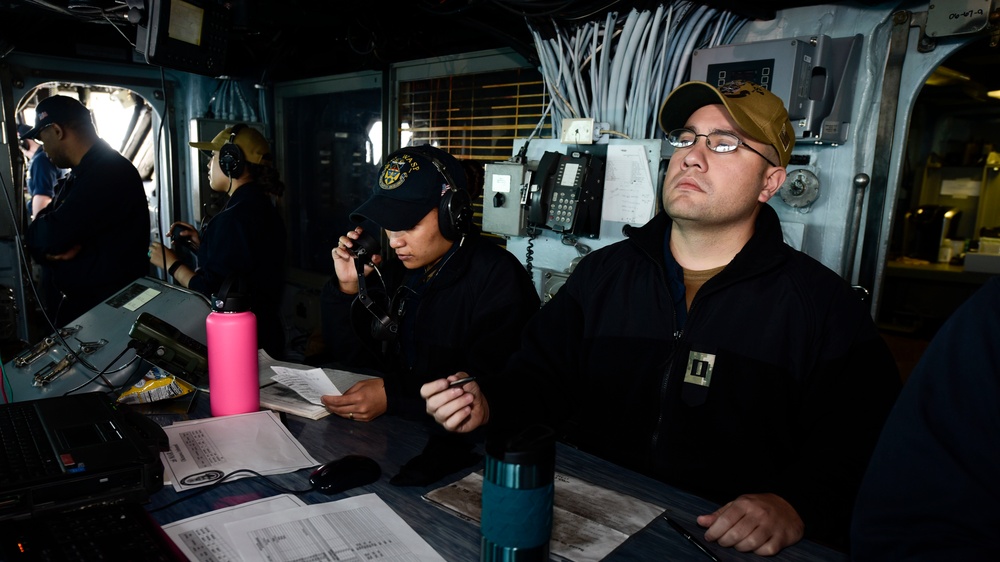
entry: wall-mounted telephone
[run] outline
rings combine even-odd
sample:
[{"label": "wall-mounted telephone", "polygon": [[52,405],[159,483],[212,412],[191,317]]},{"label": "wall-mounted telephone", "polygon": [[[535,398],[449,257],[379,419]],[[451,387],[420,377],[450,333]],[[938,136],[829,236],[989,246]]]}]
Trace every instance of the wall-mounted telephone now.
[{"label": "wall-mounted telephone", "polygon": [[600,232],[601,208],[603,200],[604,163],[602,158],[586,153],[574,152],[567,154],[556,152],[544,152],[530,183],[527,220],[529,224],[559,232],[598,237]]}]

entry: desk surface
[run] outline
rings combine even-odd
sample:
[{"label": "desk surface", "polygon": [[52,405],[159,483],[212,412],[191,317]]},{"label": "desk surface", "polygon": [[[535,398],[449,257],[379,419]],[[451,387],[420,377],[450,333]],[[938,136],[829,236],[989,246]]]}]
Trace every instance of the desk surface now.
[{"label": "desk surface", "polygon": [[[99,380],[101,375],[118,388],[130,381],[134,381],[149,369],[149,365],[135,360],[135,352],[126,348],[131,338],[129,332],[138,316],[144,312],[154,315],[201,343],[205,343],[205,319],[211,310],[207,299],[199,294],[153,278],[138,278],[117,293],[68,324],[77,330],[61,340],[50,334],[54,344],[27,366],[18,367],[14,364],[19,356],[8,358],[3,367],[7,378],[4,390],[6,401],[21,401],[56,396],[69,392],[108,391],[107,385]],[[67,356],[67,346],[77,352],[82,342],[103,342],[96,350],[82,356],[88,365],[77,362],[52,382],[39,386],[34,386],[34,375],[45,371],[48,366],[57,364]]]},{"label": "desk surface", "polygon": [[[385,415],[369,423],[350,421],[334,416],[315,421],[290,415],[286,417],[289,430],[320,463],[350,454],[363,454],[379,461],[383,474],[376,483],[333,496],[310,491],[299,495],[306,503],[319,503],[375,492],[444,558],[450,561],[470,561],[479,559],[479,528],[421,498],[424,494],[482,468],[482,463],[444,479],[428,487],[395,487],[388,483],[404,463],[421,451],[428,436],[425,425]],[[125,385],[149,369],[145,362],[112,361],[128,342],[128,331],[139,312],[151,312],[200,341],[204,341],[204,317],[208,311],[207,303],[193,295],[152,279],[139,279],[116,296],[77,319],[82,328],[69,342],[79,338],[85,340],[107,339],[109,344],[88,358],[98,369],[108,367],[107,376],[115,386]],[[569,447],[558,446],[556,470],[607,488],[663,506],[672,517],[690,530],[698,530],[694,516],[714,510],[711,503]],[[156,519],[165,524],[219,508],[286,492],[269,483],[293,490],[306,490],[309,469],[289,474],[235,480],[211,489],[190,491],[180,495],[168,487],[154,495],[147,507]],[[606,560],[708,560],[659,517],[613,552]],[[19,401],[61,394],[93,378],[96,372],[76,365],[56,381],[41,387],[32,387],[32,376],[48,362],[58,361],[66,352],[57,345],[31,366],[19,369],[8,363],[5,368],[8,377],[7,398]],[[708,545],[720,560],[820,561],[847,560],[846,555],[810,542],[802,542],[769,559]],[[183,419],[209,417],[208,395],[199,394],[189,415],[155,415],[161,426]],[[106,390],[97,383],[90,383],[81,390]],[[188,499],[172,504],[181,497]]]},{"label": "desk surface", "polygon": [[[470,561],[479,559],[479,525],[465,521],[422,499],[424,494],[482,468],[482,463],[448,477],[428,487],[397,487],[388,483],[406,461],[420,452],[426,440],[427,428],[421,424],[390,416],[383,416],[371,422],[354,422],[334,416],[314,421],[288,414],[286,424],[290,431],[317,460],[323,462],[349,454],[363,454],[379,460],[383,476],[373,484],[331,496],[309,491],[299,496],[307,503],[319,503],[375,492],[447,561]],[[697,529],[694,516],[712,511],[712,503],[561,444],[557,450],[557,470],[604,487],[664,506],[675,519],[690,529]],[[169,487],[155,494],[147,506],[161,525],[219,508],[282,493],[267,482],[293,490],[308,489],[308,469],[293,473],[262,478],[246,478],[228,482],[208,491],[196,490],[179,494]],[[615,550],[606,560],[708,560],[659,517]],[[712,545],[708,546],[720,560],[816,561],[847,560],[846,555],[805,540],[776,556],[767,558],[744,554]],[[208,416],[208,395],[197,395],[190,418]],[[155,416],[162,425],[181,420],[182,416]],[[167,506],[182,496],[189,499]]]}]

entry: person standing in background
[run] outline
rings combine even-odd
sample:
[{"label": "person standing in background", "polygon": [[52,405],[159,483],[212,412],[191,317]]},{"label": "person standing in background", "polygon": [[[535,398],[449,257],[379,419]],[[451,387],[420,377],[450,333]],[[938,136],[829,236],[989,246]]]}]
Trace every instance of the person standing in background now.
[{"label": "person standing in background", "polygon": [[43,146],[33,139],[25,138],[25,134],[33,128],[28,125],[23,124],[18,126],[18,133],[22,151],[27,161],[27,190],[29,199],[27,205],[29,220],[34,220],[35,215],[51,203],[57,183],[69,171],[54,166],[45,151]]},{"label": "person standing in background", "polygon": [[41,264],[44,306],[49,319],[61,327],[135,280],[148,274],[146,251],[150,229],[147,201],[141,178],[135,166],[98,136],[90,111],[76,98],[57,95],[42,100],[37,106],[35,126],[21,136],[44,145],[47,156],[56,167],[73,169],[58,185],[52,203],[37,212],[27,231],[26,242],[31,255]]},{"label": "person standing in background", "polygon": [[149,264],[166,269],[178,284],[212,298],[229,278],[239,282],[240,293],[249,294],[251,311],[256,315],[258,347],[277,360],[284,357],[285,336],[280,312],[285,276],[286,231],[274,199],[283,195],[284,185],[279,179],[269,144],[260,132],[244,124],[238,124],[224,129],[209,142],[189,142],[191,147],[211,152],[208,170],[211,189],[230,196],[223,209],[204,223],[200,232],[190,223],[176,222],[171,225],[171,231],[178,231],[173,244],[187,243],[196,252],[197,264],[193,267],[182,262],[176,252],[155,241],[149,247]]}]

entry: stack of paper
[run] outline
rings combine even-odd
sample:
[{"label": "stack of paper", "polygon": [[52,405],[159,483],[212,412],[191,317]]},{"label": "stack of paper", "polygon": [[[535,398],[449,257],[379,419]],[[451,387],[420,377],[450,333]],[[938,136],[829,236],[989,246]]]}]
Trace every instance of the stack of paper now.
[{"label": "stack of paper", "polygon": [[277,496],[218,510],[163,526],[166,533],[191,560],[201,562],[224,562],[278,560],[381,560],[444,561],[441,557],[376,494],[368,494],[337,501],[307,506],[294,496],[287,495]]}]

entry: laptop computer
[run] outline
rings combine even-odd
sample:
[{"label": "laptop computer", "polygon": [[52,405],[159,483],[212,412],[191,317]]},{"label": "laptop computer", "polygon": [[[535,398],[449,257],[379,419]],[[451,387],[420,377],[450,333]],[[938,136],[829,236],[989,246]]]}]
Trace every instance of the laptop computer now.
[{"label": "laptop computer", "polygon": [[167,436],[155,422],[114,403],[113,399],[100,392],[89,392],[0,405],[0,521],[29,518],[44,512],[66,510],[88,505],[121,501],[143,502],[163,485],[163,467],[158,453],[167,447]]},{"label": "laptop computer", "polygon": [[0,560],[25,562],[44,561],[74,562],[115,561],[172,562],[189,560],[153,518],[137,502],[125,502],[90,505],[65,511],[51,511],[26,519],[5,521],[0,527]]}]

